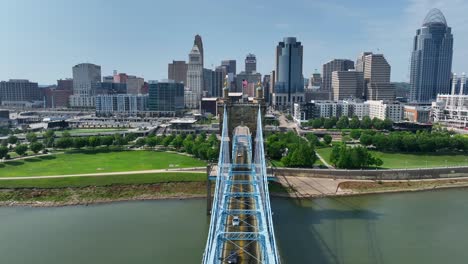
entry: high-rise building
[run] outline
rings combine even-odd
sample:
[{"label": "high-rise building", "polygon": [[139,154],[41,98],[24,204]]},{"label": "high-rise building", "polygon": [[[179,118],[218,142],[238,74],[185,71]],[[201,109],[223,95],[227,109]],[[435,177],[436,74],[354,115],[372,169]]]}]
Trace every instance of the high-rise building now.
[{"label": "high-rise building", "polygon": [[322,85],[321,90],[329,92],[330,96],[329,97],[330,99],[333,98],[332,83],[332,73],[335,71],[347,71],[353,69],[354,69],[354,63],[352,60],[344,59],[335,59],[333,60],[328,62],[324,64],[323,63],[322,72]]},{"label": "high-rise building", "polygon": [[0,101],[2,105],[20,105],[19,102],[29,102],[42,100],[40,90],[37,83],[26,80],[11,79],[8,81],[4,81],[0,82]]},{"label": "high-rise building", "polygon": [[257,61],[256,60],[256,56],[254,54],[250,54],[250,53],[246,56],[245,61],[245,72],[247,73],[251,73],[256,72],[256,65]]},{"label": "high-rise building", "polygon": [[375,100],[365,101],[369,106],[369,116],[371,119],[378,118],[382,120],[386,119],[390,119],[394,122],[401,122],[403,118],[404,114],[404,106],[398,102],[388,102],[383,100],[373,101]]},{"label": "high-rise building", "polygon": [[73,93],[73,79],[61,79],[57,81],[57,85],[55,86],[44,88],[45,106],[49,108],[61,108],[69,106],[69,98]]},{"label": "high-rise building", "polygon": [[203,67],[204,61],[204,53],[203,44],[201,36],[197,34],[195,37],[194,41],[194,45],[196,45],[197,46],[201,56],[201,63]]},{"label": "high-rise building", "polygon": [[114,82],[117,83],[126,83],[128,78],[128,75],[125,73],[117,73],[115,70],[115,73],[113,77],[114,78]]},{"label": "high-rise building", "polygon": [[256,72],[249,73],[245,72],[240,72],[236,77],[236,82],[237,92],[241,92],[249,97],[254,97],[256,89],[261,81],[261,74]]},{"label": "high-rise building", "polygon": [[143,78],[131,75],[128,75],[127,78],[126,82],[127,86],[127,93],[130,94],[142,94],[142,89],[144,85],[144,80]]},{"label": "high-rise building", "polygon": [[189,59],[187,75],[187,85],[185,95],[185,103],[187,108],[195,109],[199,108],[203,90],[203,68],[201,54],[199,50],[197,45],[194,45],[189,55]]},{"label": "high-rise building", "polygon": [[168,78],[169,80],[173,80],[177,82],[181,82],[185,84],[186,84],[187,73],[188,67],[187,63],[184,61],[172,61],[174,62],[168,64]]},{"label": "high-rise building", "polygon": [[148,95],[142,95],[120,94],[116,94],[112,95],[98,95],[95,97],[96,111],[96,115],[107,115],[116,114],[135,115],[143,111],[147,111],[148,99]]},{"label": "high-rise building", "polygon": [[334,71],[332,74],[332,80],[333,100],[335,101],[348,99],[359,98],[364,88],[364,77],[362,72],[356,71]]},{"label": "high-rise building", "polygon": [[89,63],[84,63],[73,66],[73,94],[70,98],[70,106],[73,107],[86,107],[84,108],[94,107],[94,99],[95,91],[99,88],[101,80],[101,66],[96,65]]},{"label": "high-rise building", "polygon": [[304,99],[304,85],[302,69],[303,69],[303,47],[301,43],[297,41],[295,37],[286,37],[276,46],[276,79],[273,97],[273,103],[276,107],[283,108],[288,108],[292,110],[293,104],[296,102],[302,102]]},{"label": "high-rise building", "polygon": [[236,60],[222,60],[221,65],[226,67],[226,74],[233,73],[231,74],[236,75]]},{"label": "high-rise building", "polygon": [[320,73],[316,72],[314,73],[313,73],[309,79],[308,86],[308,88],[315,89],[320,89],[322,84],[322,78]]},{"label": "high-rise building", "polygon": [[427,15],[424,20],[421,28],[417,29],[412,50],[411,58],[410,81],[411,85],[410,92],[410,102],[429,102],[435,100],[438,94],[446,94],[450,93],[450,82],[453,51],[453,36],[444,16],[440,10],[436,9],[432,9]]},{"label": "high-rise building", "polygon": [[213,77],[214,71],[210,69],[203,68],[203,88],[202,97],[211,97],[211,93],[213,90]]},{"label": "high-rise building", "polygon": [[183,83],[178,83],[172,80],[158,82],[156,81],[151,81],[149,84],[149,90],[148,105],[149,111],[156,112],[160,115],[165,115],[174,116],[178,114],[183,112],[184,108],[184,87]]},{"label": "high-rise building", "polygon": [[264,75],[262,85],[263,83],[264,98],[266,103],[270,103],[271,87],[271,75]]},{"label": "high-rise building", "polygon": [[364,57],[363,64],[364,73],[364,77],[366,84],[366,89],[359,97],[364,97],[368,100],[387,100],[391,101],[395,100],[395,88],[394,84],[390,83],[391,67],[385,58],[383,54],[377,54],[369,53]]},{"label": "high-rise building", "polygon": [[356,71],[365,72],[365,57],[368,55],[372,54],[372,52],[362,52],[358,57],[356,61],[355,68]]}]

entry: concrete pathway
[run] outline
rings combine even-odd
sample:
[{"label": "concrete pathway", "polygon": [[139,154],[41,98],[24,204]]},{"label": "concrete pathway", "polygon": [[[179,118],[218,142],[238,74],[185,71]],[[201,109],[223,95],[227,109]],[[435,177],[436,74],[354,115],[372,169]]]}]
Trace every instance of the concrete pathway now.
[{"label": "concrete pathway", "polygon": [[16,180],[39,179],[59,178],[80,177],[88,177],[105,176],[126,175],[159,173],[169,172],[190,173],[195,173],[206,172],[206,167],[194,167],[190,168],[166,169],[148,170],[132,171],[114,172],[100,173],[80,174],[60,175],[42,176],[10,177],[0,177],[0,181],[3,180]]},{"label": "concrete pathway", "polygon": [[316,150],[316,154],[317,156],[320,160],[327,168],[332,169],[336,169],[326,161]]}]

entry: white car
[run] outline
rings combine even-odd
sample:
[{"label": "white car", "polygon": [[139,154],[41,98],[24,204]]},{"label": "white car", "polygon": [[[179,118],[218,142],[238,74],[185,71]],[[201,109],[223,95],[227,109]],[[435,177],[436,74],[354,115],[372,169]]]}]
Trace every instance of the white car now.
[{"label": "white car", "polygon": [[234,216],[232,222],[232,226],[239,226],[240,222],[239,217],[238,216]]}]

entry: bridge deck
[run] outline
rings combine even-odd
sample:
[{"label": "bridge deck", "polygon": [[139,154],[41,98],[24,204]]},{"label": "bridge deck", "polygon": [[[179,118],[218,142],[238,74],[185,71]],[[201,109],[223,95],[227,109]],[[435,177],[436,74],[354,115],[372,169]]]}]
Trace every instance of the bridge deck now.
[{"label": "bridge deck", "polygon": [[[249,128],[244,126],[239,126],[234,129],[233,139],[229,141],[227,134],[227,118],[223,119],[223,129],[220,156],[218,164],[216,182],[211,221],[207,244],[202,263],[279,263],[279,257],[277,253],[271,217],[271,210],[269,202],[267,183],[267,177],[264,158],[260,111],[259,110],[258,123],[260,129],[257,130],[255,159],[253,159],[253,152],[252,139]],[[230,141],[232,144],[232,154],[229,147]],[[224,113],[226,117],[226,108]]]}]

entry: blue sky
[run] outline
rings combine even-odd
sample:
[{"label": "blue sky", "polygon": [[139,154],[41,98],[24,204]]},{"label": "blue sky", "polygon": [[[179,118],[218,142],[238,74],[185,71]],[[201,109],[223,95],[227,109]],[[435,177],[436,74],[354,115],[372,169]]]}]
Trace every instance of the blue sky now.
[{"label": "blue sky", "polygon": [[71,77],[73,65],[83,62],[91,62],[102,66],[102,75],[109,75],[115,70],[141,76],[148,80],[167,79],[167,63],[173,60],[186,60],[191,49],[194,35],[198,33],[203,37],[205,56],[205,68],[217,67],[222,59],[237,59],[238,71],[244,69],[243,60],[247,53],[257,54],[258,71],[265,75],[275,67],[275,45],[285,36],[296,36],[304,45],[304,76],[308,77],[316,69],[320,70],[323,63],[334,58],[348,58],[354,60],[360,52],[368,50],[383,53],[392,66],[392,81],[408,81],[410,51],[415,30],[420,26],[427,12],[434,7],[441,9],[454,33],[454,51],[453,72],[468,71],[468,0],[402,0],[382,1],[362,0],[358,1],[332,0],[238,0],[234,1],[212,0],[78,0],[0,0],[0,35],[0,80],[15,78],[25,78],[44,84],[53,84],[56,79]]}]

